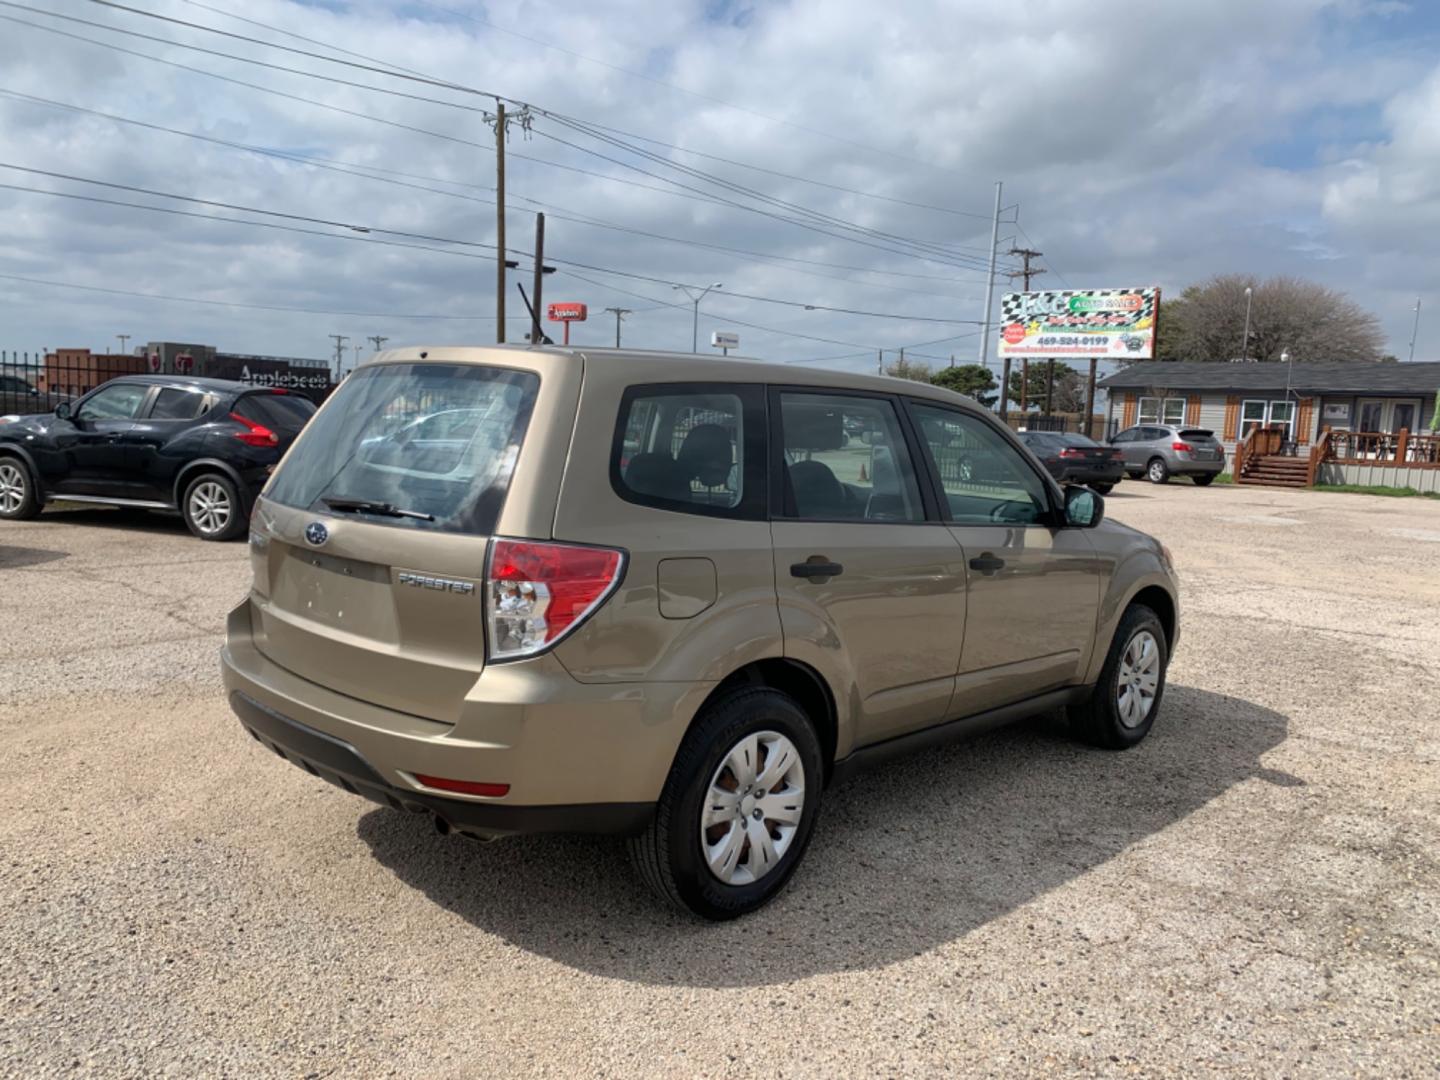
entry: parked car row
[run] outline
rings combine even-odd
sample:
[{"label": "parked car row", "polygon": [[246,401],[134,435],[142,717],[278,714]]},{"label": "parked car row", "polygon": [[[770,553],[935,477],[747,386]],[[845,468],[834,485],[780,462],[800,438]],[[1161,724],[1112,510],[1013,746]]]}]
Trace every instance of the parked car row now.
[{"label": "parked car row", "polygon": [[241,535],[255,499],[277,462],[316,410],[310,399],[283,389],[258,387],[233,381],[165,375],[133,375],[110,380],[74,401],[62,400],[50,411],[0,415],[0,519],[26,519],[38,515],[46,503],[61,501],[178,512],[194,534],[204,540],[225,541]]},{"label": "parked car row", "polygon": [[1018,439],[1031,450],[1055,479],[1063,483],[1080,483],[1102,494],[1108,494],[1124,476],[1147,479],[1161,485],[1174,476],[1189,477],[1198,486],[1207,486],[1227,467],[1224,446],[1209,429],[1179,425],[1147,424],[1128,428],[1116,434],[1108,447],[1082,434],[1033,431],[1018,431]]}]

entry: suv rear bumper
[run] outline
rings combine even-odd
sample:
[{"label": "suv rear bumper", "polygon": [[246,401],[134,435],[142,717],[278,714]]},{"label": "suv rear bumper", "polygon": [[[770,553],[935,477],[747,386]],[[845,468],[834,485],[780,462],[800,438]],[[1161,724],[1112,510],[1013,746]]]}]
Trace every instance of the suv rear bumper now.
[{"label": "suv rear bumper", "polygon": [[654,803],[612,803],[569,805],[528,806],[494,802],[470,802],[398,788],[386,782],[379,773],[351,744],[295,721],[236,690],[230,693],[230,705],[245,728],[256,740],[286,760],[317,777],[378,804],[412,812],[431,813],[451,830],[486,839],[520,833],[567,832],[633,834],[642,830],[654,810]]}]

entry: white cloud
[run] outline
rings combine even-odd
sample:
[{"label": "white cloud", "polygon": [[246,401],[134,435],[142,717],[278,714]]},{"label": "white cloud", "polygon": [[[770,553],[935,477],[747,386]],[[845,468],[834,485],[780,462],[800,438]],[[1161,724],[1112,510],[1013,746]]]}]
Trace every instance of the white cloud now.
[{"label": "white cloud", "polygon": [[[430,75],[533,101],[552,110],[823,182],[984,215],[996,176],[1052,271],[1044,284],[1101,285],[1158,281],[1170,289],[1215,272],[1239,269],[1316,276],[1384,312],[1395,342],[1409,338],[1404,306],[1440,281],[1407,252],[1404,222],[1427,223],[1440,207],[1432,180],[1438,76],[1425,76],[1410,44],[1377,36],[1406,12],[1313,0],[1192,5],[936,2],[883,5],[807,0],[750,9],[646,0],[604,4],[443,1],[491,21],[475,23],[428,4],[357,3],[341,10],[274,0],[245,4],[245,16]],[[571,214],[722,246],[941,281],[760,260],[549,219],[551,256],[676,281],[726,283],[703,307],[702,331],[745,321],[855,344],[853,349],[740,328],[745,351],[789,361],[970,333],[973,327],[852,317],[727,299],[733,291],[839,307],[976,320],[982,307],[980,275],[821,235],[761,216],[558,169],[519,154],[665,186],[551,141],[562,137],[730,199],[756,204],[540,120],[535,138],[511,141],[511,246],[530,249],[532,198]],[[493,260],[263,230],[0,190],[0,272],[156,293],[359,312],[488,315],[493,312]],[[412,181],[484,200],[493,181],[494,155],[479,147],[373,123],[0,21],[0,87],[228,140],[437,179]],[[493,207],[0,97],[0,161],[172,192],[435,236],[493,241]],[[324,356],[331,332],[415,341],[490,340],[492,324],[247,312],[78,293],[0,280],[4,348],[106,344],[114,335],[208,341],[238,350]],[[493,138],[479,116],[70,26],[66,29],[194,67],[484,145]],[[989,243],[989,224],[676,155],[674,159],[783,199],[875,229],[977,251]],[[546,296],[641,309],[625,324],[629,343],[678,348],[689,342],[689,313],[635,298],[678,299],[667,286],[583,273],[611,288],[554,275]],[[66,0],[52,10],[142,32],[429,96],[434,90]],[[1326,109],[1374,110],[1381,125],[1348,145],[1321,145],[1305,126]],[[161,205],[179,204],[0,170],[0,181]],[[273,34],[176,0],[155,10],[259,38]],[[607,342],[614,327],[607,319],[579,329],[576,340]],[[605,62],[597,64],[493,29],[501,26]],[[1276,164],[1265,148],[1299,141],[1296,160]],[[974,336],[955,341],[957,355],[973,356]],[[684,92],[615,69],[641,71]]]}]

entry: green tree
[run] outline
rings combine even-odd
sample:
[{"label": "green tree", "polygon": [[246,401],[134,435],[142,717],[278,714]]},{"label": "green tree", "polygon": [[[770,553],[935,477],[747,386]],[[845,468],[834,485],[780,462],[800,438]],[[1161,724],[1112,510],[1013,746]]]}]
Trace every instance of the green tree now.
[{"label": "green tree", "polygon": [[946,367],[934,374],[930,381],[935,385],[969,396],[985,407],[992,407],[997,399],[998,381],[984,364],[965,364]]},{"label": "green tree", "polygon": [[885,368],[885,373],[893,377],[928,383],[932,380],[933,368],[928,364],[912,360],[907,360],[902,356]]},{"label": "green tree", "polygon": [[1179,323],[1182,312],[1182,301],[1174,299],[1161,301],[1159,311],[1155,353],[1154,360],[1175,361],[1180,359],[1183,346],[1183,337]]},{"label": "green tree", "polygon": [[[1075,412],[1084,410],[1085,381],[1079,372],[1066,363],[1057,360],[1054,364],[1054,386],[1052,398],[1052,412]],[[1045,402],[1047,382],[1047,362],[1043,360],[1031,360],[1028,371],[1028,402],[1030,411],[1043,410]],[[1012,366],[1010,385],[1010,399],[1018,403],[1022,401],[1023,386],[1021,372]]]}]

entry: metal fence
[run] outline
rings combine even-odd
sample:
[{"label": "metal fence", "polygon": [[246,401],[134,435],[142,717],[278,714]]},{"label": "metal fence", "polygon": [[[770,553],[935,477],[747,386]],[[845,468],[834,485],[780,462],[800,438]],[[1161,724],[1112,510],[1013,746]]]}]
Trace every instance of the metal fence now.
[{"label": "metal fence", "polygon": [[[63,351],[43,356],[39,354],[0,352],[0,414],[52,411],[60,402],[75,400],[116,377],[151,373],[152,367],[147,357],[121,354],[99,355],[77,350],[73,353]],[[304,394],[320,405],[336,386],[327,380],[325,385],[306,386],[292,391]],[[256,386],[269,385],[264,374],[254,380]]]}]

